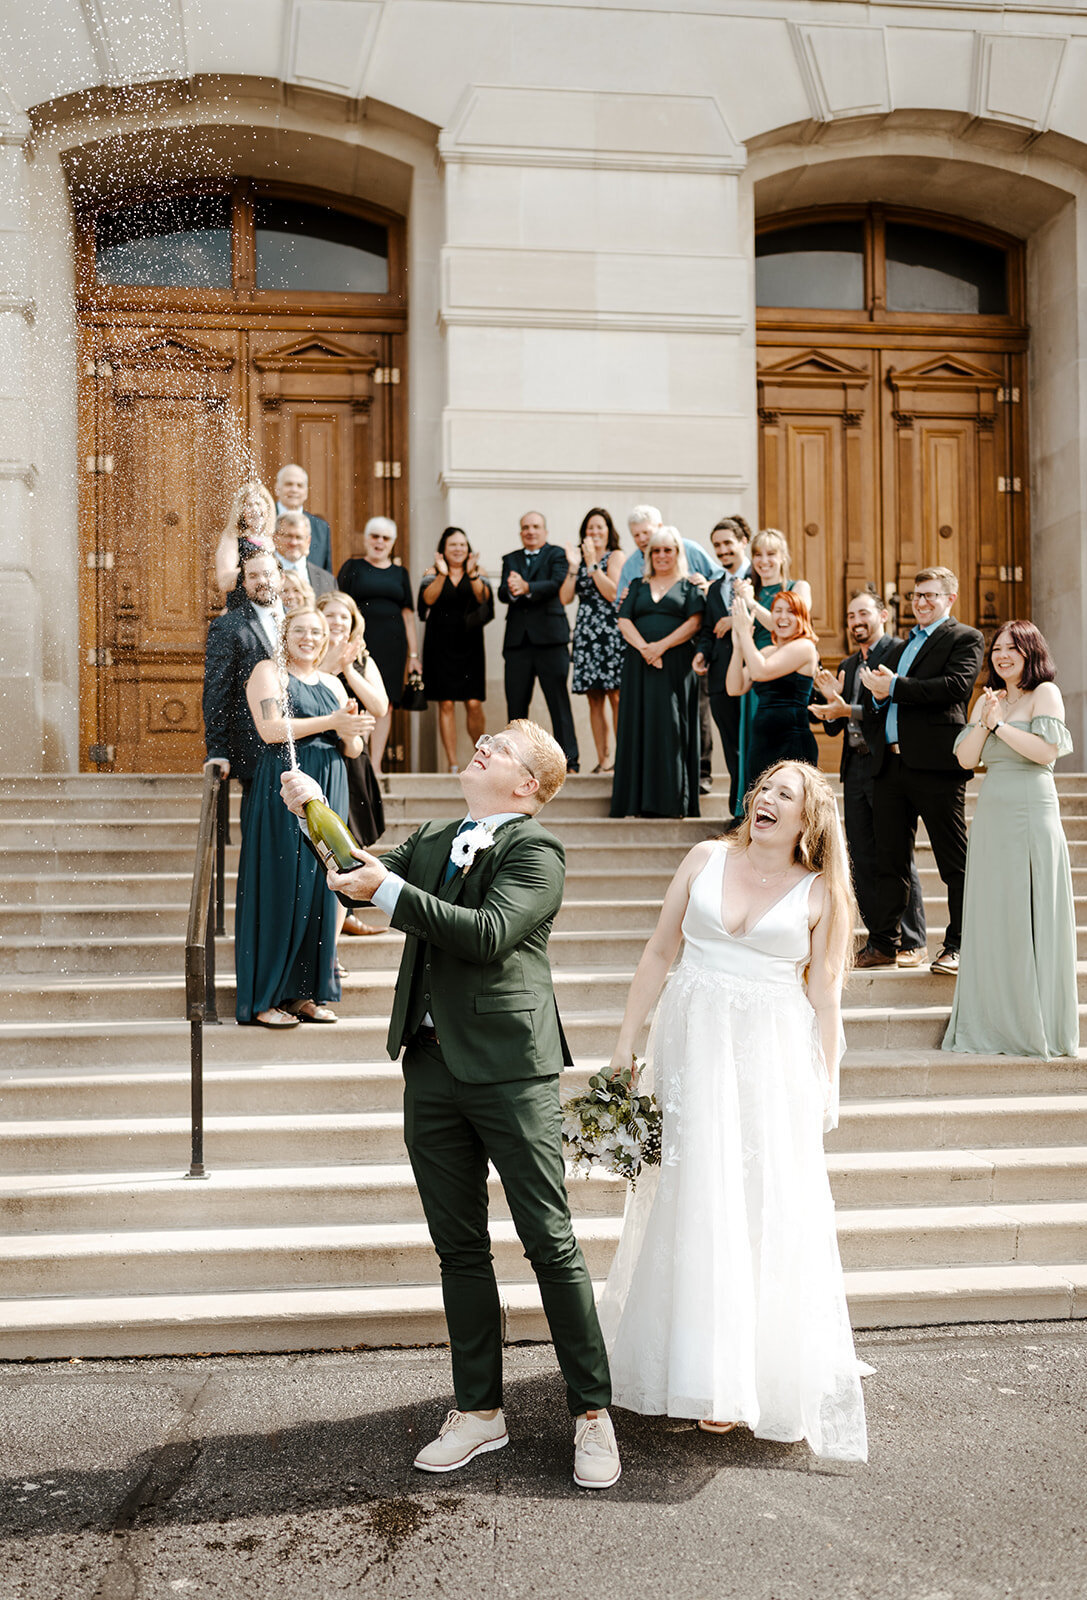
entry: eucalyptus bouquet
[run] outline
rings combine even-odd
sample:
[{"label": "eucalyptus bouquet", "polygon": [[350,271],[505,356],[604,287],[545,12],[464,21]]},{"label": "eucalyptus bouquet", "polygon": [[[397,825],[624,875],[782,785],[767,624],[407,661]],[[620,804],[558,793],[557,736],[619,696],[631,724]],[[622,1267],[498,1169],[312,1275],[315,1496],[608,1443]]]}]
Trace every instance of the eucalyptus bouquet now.
[{"label": "eucalyptus bouquet", "polygon": [[643,1166],[661,1164],[661,1114],[652,1095],[637,1095],[634,1076],[644,1063],[636,1061],[612,1078],[598,1073],[589,1079],[587,1093],[570,1098],[561,1106],[563,1144],[574,1173],[587,1179],[594,1164],[624,1178],[634,1186]]}]

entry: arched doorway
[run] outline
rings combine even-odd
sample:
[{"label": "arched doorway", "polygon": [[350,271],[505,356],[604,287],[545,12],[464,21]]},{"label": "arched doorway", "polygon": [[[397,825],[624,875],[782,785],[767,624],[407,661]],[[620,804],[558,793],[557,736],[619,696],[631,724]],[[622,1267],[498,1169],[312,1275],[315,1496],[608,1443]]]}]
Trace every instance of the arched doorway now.
[{"label": "arched doorway", "polygon": [[81,767],[102,771],[193,771],[203,759],[201,700],[205,627],[221,604],[211,577],[211,555],[234,490],[253,464],[270,487],[280,464],[298,460],[310,474],[309,509],[330,521],[334,567],[356,552],[358,535],[370,514],[390,514],[402,530],[399,558],[407,560],[406,361],[407,295],[402,221],[393,214],[305,189],[240,182],[125,194],[81,213],[78,266],[80,366]]},{"label": "arched doorway", "polygon": [[1027,339],[1022,246],[1006,235],[933,214],[887,207],[844,206],[777,215],[760,223],[756,243],[761,522],[788,531],[797,568],[811,581],[816,625],[827,657],[846,651],[845,609],[850,593],[870,583],[895,603],[901,625],[913,621],[907,597],[914,572],[925,565],[948,565],[960,575],[959,617],[989,632],[1006,616],[1030,614],[1030,589],[1025,416]]}]

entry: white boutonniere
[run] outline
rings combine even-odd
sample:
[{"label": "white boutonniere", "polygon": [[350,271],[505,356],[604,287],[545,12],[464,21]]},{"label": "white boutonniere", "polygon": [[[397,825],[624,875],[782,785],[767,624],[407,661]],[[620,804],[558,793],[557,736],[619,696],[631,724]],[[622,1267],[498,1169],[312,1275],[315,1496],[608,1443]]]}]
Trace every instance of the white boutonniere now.
[{"label": "white boutonniere", "polygon": [[460,869],[463,875],[467,875],[479,854],[493,846],[495,842],[495,835],[484,823],[478,823],[472,828],[460,833],[454,840],[451,849],[451,859],[454,865]]}]

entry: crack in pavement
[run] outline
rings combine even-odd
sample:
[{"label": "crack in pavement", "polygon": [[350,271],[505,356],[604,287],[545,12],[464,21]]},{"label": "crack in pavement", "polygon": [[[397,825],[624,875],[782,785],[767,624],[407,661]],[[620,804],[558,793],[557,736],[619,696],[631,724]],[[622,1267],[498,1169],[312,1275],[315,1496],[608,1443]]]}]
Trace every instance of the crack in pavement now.
[{"label": "crack in pavement", "polygon": [[189,1391],[183,1410],[167,1438],[156,1450],[146,1472],[123,1499],[113,1517],[111,1530],[114,1547],[96,1588],[94,1600],[137,1600],[140,1586],[138,1565],[132,1550],[133,1535],[155,1510],[168,1504],[200,1458],[205,1445],[192,1437],[196,1420],[209,1395],[220,1387],[218,1376],[208,1375],[201,1382],[175,1385],[179,1394]]}]

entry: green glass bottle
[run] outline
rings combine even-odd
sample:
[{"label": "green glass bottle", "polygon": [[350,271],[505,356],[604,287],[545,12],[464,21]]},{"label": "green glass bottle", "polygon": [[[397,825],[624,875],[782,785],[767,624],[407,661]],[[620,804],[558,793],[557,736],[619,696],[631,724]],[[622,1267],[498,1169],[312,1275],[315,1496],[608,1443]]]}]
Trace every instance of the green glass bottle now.
[{"label": "green glass bottle", "polygon": [[326,868],[334,865],[341,872],[351,871],[361,864],[352,852],[358,846],[348,827],[336,812],[322,799],[313,799],[305,803],[304,808],[309,836]]}]

